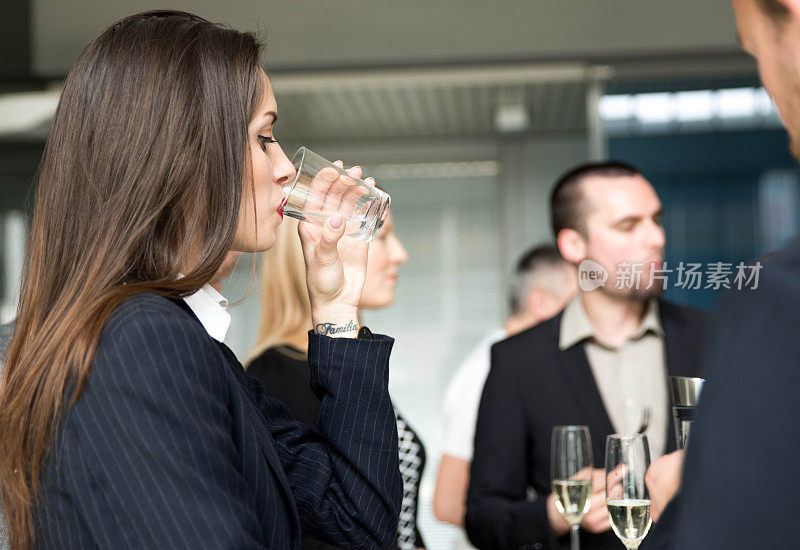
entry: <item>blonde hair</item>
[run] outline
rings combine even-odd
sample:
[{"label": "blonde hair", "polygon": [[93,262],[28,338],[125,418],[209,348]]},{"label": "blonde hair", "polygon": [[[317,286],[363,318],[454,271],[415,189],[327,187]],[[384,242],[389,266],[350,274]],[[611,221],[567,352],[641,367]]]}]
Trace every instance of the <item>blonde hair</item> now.
[{"label": "blonde hair", "polygon": [[297,228],[298,221],[287,218],[276,229],[276,242],[273,248],[262,255],[260,311],[261,315],[257,336],[257,343],[244,362],[246,368],[251,361],[263,353],[267,349],[281,345],[290,345],[305,352],[307,348],[307,333],[312,327],[310,299],[307,291],[305,266]]}]

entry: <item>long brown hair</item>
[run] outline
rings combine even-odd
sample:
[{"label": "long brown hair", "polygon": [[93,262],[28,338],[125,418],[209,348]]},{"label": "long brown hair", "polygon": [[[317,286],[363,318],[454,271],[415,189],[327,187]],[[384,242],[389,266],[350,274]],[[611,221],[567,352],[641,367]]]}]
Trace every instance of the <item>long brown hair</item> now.
[{"label": "long brown hair", "polygon": [[76,402],[89,375],[100,335],[113,309],[130,296],[147,291],[173,297],[186,296],[210,280],[233,242],[242,196],[253,192],[246,129],[260,102],[265,85],[259,64],[260,44],[254,36],[218,26],[192,14],[160,10],[131,16],[113,24],[83,50],[66,79],[39,171],[33,220],[17,321],[0,390],[0,481],[11,547],[26,549],[35,545],[34,515],[43,474],[64,410]]}]

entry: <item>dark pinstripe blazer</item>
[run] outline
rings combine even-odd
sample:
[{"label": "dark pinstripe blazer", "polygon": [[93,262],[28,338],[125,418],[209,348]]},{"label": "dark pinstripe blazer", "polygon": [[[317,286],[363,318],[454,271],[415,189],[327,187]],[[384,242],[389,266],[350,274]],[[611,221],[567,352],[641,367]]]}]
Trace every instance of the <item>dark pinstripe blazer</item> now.
[{"label": "dark pinstripe blazer", "polygon": [[389,354],[394,340],[382,335],[371,341],[310,336],[309,351],[313,388],[323,402],[317,431],[291,420],[283,405],[267,396],[258,381],[246,375],[230,349],[210,338],[185,303],[146,293],[127,300],[115,311],[104,330],[90,376],[78,402],[66,412],[43,478],[43,498],[35,513],[38,548],[159,548],[214,549],[298,548],[301,530],[345,547],[365,548],[386,547],[394,541],[402,492],[394,415],[387,391]]}]

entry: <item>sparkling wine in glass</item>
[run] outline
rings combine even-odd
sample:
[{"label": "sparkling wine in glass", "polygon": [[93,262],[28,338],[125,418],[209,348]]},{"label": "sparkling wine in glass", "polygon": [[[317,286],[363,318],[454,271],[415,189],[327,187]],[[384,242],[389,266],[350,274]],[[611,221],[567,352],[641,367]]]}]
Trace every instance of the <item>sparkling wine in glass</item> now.
[{"label": "sparkling wine in glass", "polygon": [[593,461],[590,434],[587,426],[554,426],[551,441],[551,486],[557,509],[570,525],[572,550],[579,550],[579,524],[590,506],[590,499],[592,491],[592,475]]},{"label": "sparkling wine in glass", "polygon": [[650,500],[645,480],[645,476],[650,463],[649,447],[646,434],[627,435],[612,434],[606,438],[605,472],[606,478],[606,503],[609,513],[613,531],[628,550],[636,550],[648,532],[652,523],[650,515]]}]

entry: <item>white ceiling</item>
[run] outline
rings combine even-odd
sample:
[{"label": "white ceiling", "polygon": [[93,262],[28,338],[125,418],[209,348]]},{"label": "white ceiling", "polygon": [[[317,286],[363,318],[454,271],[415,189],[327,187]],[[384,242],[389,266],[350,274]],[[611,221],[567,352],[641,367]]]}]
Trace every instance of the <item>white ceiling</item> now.
[{"label": "white ceiling", "polygon": [[497,131],[495,118],[498,105],[511,101],[518,104],[527,112],[530,123],[526,129],[537,132],[548,131],[581,130],[586,127],[585,100],[587,78],[607,75],[579,64],[543,64],[496,67],[487,66],[458,69],[374,71],[327,74],[281,74],[272,76],[281,118],[278,128],[279,137],[292,139],[309,135],[319,139],[360,137],[447,136],[491,134]]},{"label": "white ceiling", "polygon": [[[437,64],[566,59],[586,61],[629,56],[702,54],[739,51],[729,0],[492,0],[404,0],[293,0],[289,2],[273,0],[172,0],[167,6],[193,12],[239,29],[261,31],[267,42],[265,64],[273,70],[301,70],[327,68],[408,66]],[[144,10],[166,7],[161,0],[31,0],[33,69],[37,74],[62,76],[85,44],[117,19]]]},{"label": "white ceiling", "polygon": [[[579,63],[529,63],[464,66],[440,68],[289,72],[272,73],[271,77],[279,107],[280,121],[277,127],[277,136],[284,141],[434,137],[488,137],[503,133],[497,122],[498,109],[504,105],[513,105],[528,118],[523,131],[534,133],[587,132],[587,90],[591,83],[619,85],[614,73],[623,72],[629,80],[638,73],[629,65],[621,70],[606,66],[589,66]],[[46,137],[58,97],[57,91],[0,95],[0,134],[39,139]],[[665,73],[656,70],[657,78],[639,79],[636,86],[646,88],[660,82],[670,84],[665,89],[690,89],[700,74],[704,86],[714,88],[714,76],[722,86],[725,77],[751,74],[752,66],[732,64],[725,69],[695,66],[688,76],[664,79]],[[653,72],[656,65],[649,62],[643,70]]]},{"label": "white ceiling", "polygon": [[[739,52],[729,0],[514,0],[481,1],[475,0],[437,0],[398,2],[391,0],[294,0],[290,3],[271,0],[238,0],[221,3],[210,0],[174,0],[169,7],[188,10],[237,28],[259,30],[267,43],[265,62],[274,85],[280,113],[278,136],[285,140],[496,135],[497,108],[504,103],[519,103],[529,121],[527,132],[586,131],[586,83],[591,80],[653,80],[754,75],[754,65]],[[119,17],[164,5],[150,0],[105,1],[89,0],[32,0],[34,70],[41,76],[64,74],[86,43]],[[49,125],[38,117],[28,135],[45,136]]]},{"label": "white ceiling", "polygon": [[[601,67],[589,68],[574,62],[570,64],[537,64],[441,69],[278,74],[271,78],[278,100],[280,119],[276,134],[283,140],[489,135],[497,132],[496,113],[498,106],[511,102],[527,114],[528,124],[522,129],[536,132],[581,130],[586,127],[585,100],[587,80],[609,77],[609,72]],[[52,91],[0,96],[0,134],[45,136],[58,99],[58,90]]]}]

